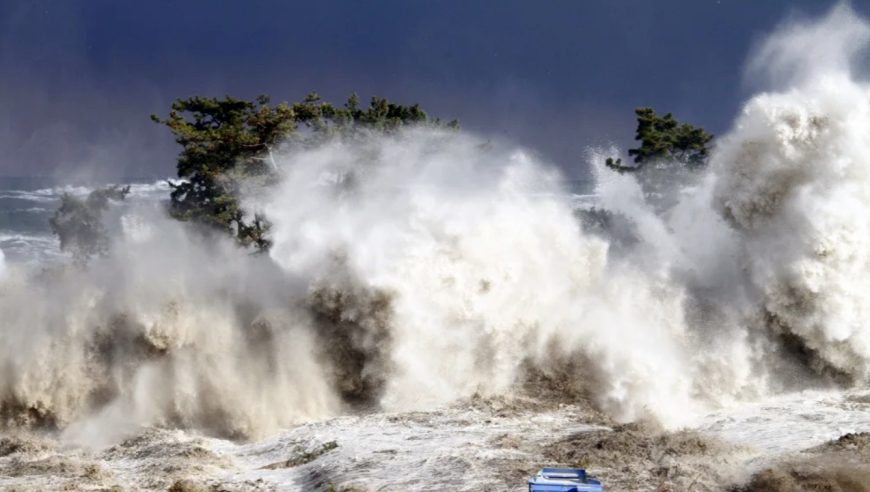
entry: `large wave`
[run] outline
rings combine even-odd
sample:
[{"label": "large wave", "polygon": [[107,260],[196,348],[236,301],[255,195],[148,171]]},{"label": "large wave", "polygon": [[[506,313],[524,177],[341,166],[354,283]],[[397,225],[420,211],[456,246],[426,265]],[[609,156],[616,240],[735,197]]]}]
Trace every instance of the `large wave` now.
[{"label": "large wave", "polygon": [[870,90],[850,73],[855,40],[867,43],[868,24],[841,5],[822,20],[784,27],[760,46],[750,67],[769,66],[776,89],[750,98],[703,173],[676,176],[672,186],[675,199],[666,209],[651,205],[634,176],[615,174],[603,166],[604,151],[590,152],[589,161],[597,173],[599,206],[621,215],[633,229],[633,242],[581,226],[558,172],[526,151],[506,144],[484,152],[472,136],[419,129],[277,156],[282,181],[275,189],[248,189],[246,206],[264,211],[274,223],[271,257],[251,257],[228,244],[201,241],[150,205],[124,212],[111,257],[84,270],[56,269],[30,278],[14,275],[0,285],[0,361],[0,415],[6,426],[39,425],[59,428],[78,440],[107,439],[138,424],[198,427],[229,436],[254,437],[303,420],[374,408],[397,410],[426,408],[475,394],[519,391],[518,383],[536,373],[555,374],[619,421],[653,415],[671,427],[687,423],[695,413],[737,399],[816,384],[862,384],[867,378],[870,338],[865,327],[870,257]]},{"label": "large wave", "polygon": [[[557,175],[521,151],[481,154],[471,139],[421,132],[407,132],[402,138],[371,141],[366,148],[329,147],[289,158],[281,187],[262,204],[266,213],[275,220],[273,258],[288,274],[316,281],[316,289],[339,301],[385,297],[388,303],[384,319],[366,327],[357,306],[343,307],[335,316],[353,320],[360,350],[378,355],[379,403],[396,410],[442,403],[475,392],[505,392],[520,377],[525,363],[544,370],[552,364],[577,363],[576,379],[600,392],[600,404],[619,417],[632,419],[649,406],[671,416],[690,405],[691,376],[685,372],[683,290],[664,275],[646,272],[627,262],[609,262],[607,241],[582,232]],[[354,171],[360,154],[376,156],[345,194],[337,196],[330,189],[306,187],[325,168],[341,176]]]},{"label": "large wave", "polygon": [[715,207],[740,236],[741,262],[754,297],[760,298],[763,326],[797,346],[816,368],[829,369],[853,381],[866,381],[870,359],[870,332],[865,323],[870,310],[868,291],[870,284],[870,153],[870,86],[854,79],[851,61],[868,46],[870,26],[841,4],[821,22],[793,24],[783,29],[759,50],[758,65],[772,58],[775,77],[786,81],[786,90],[758,95],[746,105],[733,132],[723,140],[713,160]]}]

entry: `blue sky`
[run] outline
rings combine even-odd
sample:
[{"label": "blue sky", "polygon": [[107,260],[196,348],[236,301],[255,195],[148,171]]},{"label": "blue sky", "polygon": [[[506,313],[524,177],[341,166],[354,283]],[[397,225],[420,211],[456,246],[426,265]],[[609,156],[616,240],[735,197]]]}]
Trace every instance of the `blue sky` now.
[{"label": "blue sky", "polygon": [[[749,90],[742,84],[742,68],[752,44],[791,15],[819,15],[834,4],[824,0],[618,0],[526,1],[410,0],[230,1],[222,2],[178,0],[129,1],[121,0],[0,0],[0,175],[73,175],[84,170],[104,177],[173,175],[176,148],[169,132],[149,121],[149,113],[165,114],[175,97],[197,94],[248,97],[267,92],[276,100],[298,100],[314,88],[327,99],[341,102],[353,90],[366,99],[374,94],[407,103],[419,102],[432,115],[459,119],[467,130],[506,137],[534,149],[574,177],[585,177],[584,151],[591,145],[632,143],[634,106],[650,106],[719,133],[725,131]],[[853,2],[859,12],[867,16],[870,3]]]}]

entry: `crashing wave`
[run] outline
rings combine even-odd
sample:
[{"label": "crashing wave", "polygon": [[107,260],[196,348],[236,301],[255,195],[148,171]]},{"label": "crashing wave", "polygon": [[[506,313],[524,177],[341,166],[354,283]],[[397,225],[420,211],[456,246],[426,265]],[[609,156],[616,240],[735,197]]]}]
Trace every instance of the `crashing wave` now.
[{"label": "crashing wave", "polygon": [[602,152],[592,152],[590,161],[598,174],[596,205],[630,223],[630,242],[582,222],[557,171],[517,148],[479,152],[472,137],[419,129],[348,145],[333,145],[277,156],[281,183],[270,190],[251,190],[244,202],[272,219],[274,246],[269,257],[251,257],[228,243],[201,241],[150,205],[125,208],[113,254],[84,270],[58,268],[0,288],[0,361],[0,418],[6,426],[53,426],[80,440],[106,439],[135,425],[165,425],[203,428],[224,436],[255,437],[304,420],[369,409],[408,410],[448,404],[462,397],[520,391],[524,379],[547,373],[621,422],[651,416],[677,427],[711,407],[784,389],[865,381],[870,365],[870,336],[862,324],[868,310],[870,239],[870,88],[853,78],[840,52],[867,38],[868,25],[842,6],[817,23],[784,27],[757,54],[785,87],[750,98],[732,130],[722,138],[706,172],[675,183],[676,199],[665,208],[653,206],[634,177],[604,170]]}]

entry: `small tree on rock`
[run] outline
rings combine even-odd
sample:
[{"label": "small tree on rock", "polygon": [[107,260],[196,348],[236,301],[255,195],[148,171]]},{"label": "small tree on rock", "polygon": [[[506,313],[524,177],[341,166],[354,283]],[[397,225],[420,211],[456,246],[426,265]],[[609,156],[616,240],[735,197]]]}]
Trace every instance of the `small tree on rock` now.
[{"label": "small tree on rock", "polygon": [[634,157],[634,166],[624,166],[621,159],[608,158],[606,162],[607,166],[620,172],[629,172],[641,170],[648,164],[665,163],[677,163],[682,166],[699,166],[705,164],[711,148],[708,144],[714,139],[714,135],[706,132],[703,127],[696,127],[690,124],[679,123],[670,112],[663,116],[658,116],[653,108],[636,108],[638,125],[635,140],[641,141],[641,146],[635,149],[629,149],[628,154]]},{"label": "small tree on rock", "polygon": [[641,186],[647,201],[658,213],[669,209],[678,201],[680,189],[694,178],[694,171],[704,167],[712,149],[710,144],[715,136],[706,132],[704,128],[677,121],[671,113],[659,117],[652,108],[639,108],[635,110],[638,122],[636,138],[642,144],[637,148],[627,150],[630,156],[634,156],[633,165],[624,165],[622,159],[608,158],[605,163],[607,167],[620,173],[632,173]]},{"label": "small tree on rock", "polygon": [[75,262],[80,265],[85,265],[95,256],[105,257],[109,253],[110,239],[107,230],[102,220],[102,213],[108,209],[110,202],[124,200],[129,193],[130,186],[123,187],[116,185],[94,190],[83,200],[67,193],[63,194],[61,198],[61,205],[49,221],[53,233],[59,237],[61,251],[70,252]]},{"label": "small tree on rock", "polygon": [[[368,109],[362,110],[358,95],[352,93],[343,109],[323,101],[313,92],[298,103],[291,104],[283,103],[271,108],[268,96],[260,96],[253,102],[227,97],[223,99],[196,96],[178,100],[173,104],[167,120],[151,115],[152,121],[168,126],[183,149],[178,157],[177,170],[181,183],[172,185],[170,214],[177,219],[196,223],[208,230],[215,230],[232,235],[242,247],[254,246],[258,251],[266,251],[271,245],[268,235],[271,226],[267,219],[259,214],[250,215],[241,206],[241,186],[255,178],[267,187],[275,180],[277,168],[272,151],[280,143],[311,148],[333,139],[352,139],[365,132],[391,133],[408,124],[427,124],[458,129],[458,122],[443,123],[437,119],[433,121],[418,105],[405,106],[390,102],[383,98],[373,97]],[[307,132],[298,131],[301,124]]]}]

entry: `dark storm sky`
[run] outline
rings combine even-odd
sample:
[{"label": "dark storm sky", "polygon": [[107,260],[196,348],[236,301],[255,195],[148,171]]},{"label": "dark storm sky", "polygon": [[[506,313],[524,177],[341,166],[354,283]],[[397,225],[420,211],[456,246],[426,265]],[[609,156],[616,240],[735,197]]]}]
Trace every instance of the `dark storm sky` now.
[{"label": "dark storm sky", "polygon": [[[633,107],[647,104],[720,133],[725,130],[748,92],[741,84],[743,65],[752,43],[795,11],[816,16],[833,6],[824,0],[573,0],[569,1],[459,0],[376,0],[252,1],[0,0],[0,175],[74,175],[85,171],[107,177],[173,175],[176,146],[167,130],[148,121],[149,113],[165,114],[173,98],[195,94],[251,96],[267,92],[276,100],[297,100],[314,88],[327,99],[341,101],[354,90],[367,100],[373,93],[406,103],[419,102],[432,115],[459,119],[467,130],[509,137],[538,151],[576,177],[584,176],[583,152],[587,146],[615,141],[630,144],[634,132]],[[870,2],[854,2],[855,9],[866,15]]]}]

